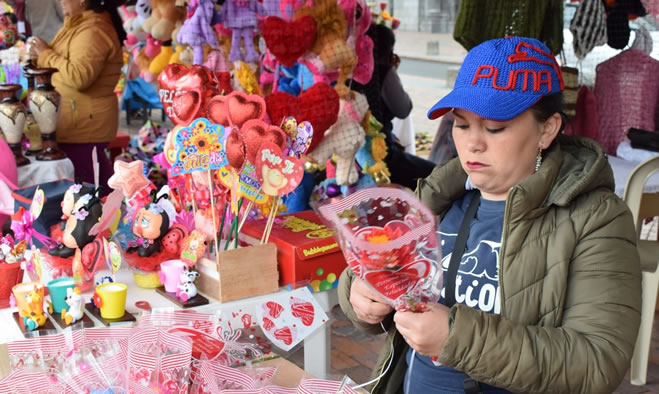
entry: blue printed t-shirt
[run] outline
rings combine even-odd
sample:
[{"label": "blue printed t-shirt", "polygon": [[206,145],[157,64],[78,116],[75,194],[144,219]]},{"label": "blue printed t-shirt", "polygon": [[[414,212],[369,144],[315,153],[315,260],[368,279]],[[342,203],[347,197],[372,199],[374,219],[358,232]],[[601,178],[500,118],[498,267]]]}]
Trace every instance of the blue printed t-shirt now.
[{"label": "blue printed t-shirt", "polygon": [[[480,205],[470,225],[470,231],[455,281],[456,303],[466,305],[474,309],[489,313],[500,314],[500,302],[498,288],[498,263],[505,206],[505,202],[481,199]],[[446,366],[435,366],[430,358],[416,354],[413,363],[405,378],[405,388],[407,393],[433,392],[434,393],[463,392],[463,381],[466,375],[462,372]],[[474,191],[466,194],[462,200],[455,201],[442,220],[438,233],[442,252],[442,269],[446,275],[454,246],[461,223],[471,201],[478,191]],[[490,386],[481,384],[482,392],[505,392]],[[408,367],[412,362],[412,350],[411,347],[406,356]],[[444,304],[444,288],[439,302]]]}]

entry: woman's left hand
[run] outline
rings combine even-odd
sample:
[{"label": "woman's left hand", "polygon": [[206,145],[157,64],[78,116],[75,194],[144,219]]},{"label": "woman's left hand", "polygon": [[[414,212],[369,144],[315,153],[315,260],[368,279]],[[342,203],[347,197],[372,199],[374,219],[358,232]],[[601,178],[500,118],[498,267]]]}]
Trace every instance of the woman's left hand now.
[{"label": "woman's left hand", "polygon": [[43,51],[51,47],[42,39],[38,37],[31,37],[28,41],[30,45],[29,53],[31,60],[37,60]]},{"label": "woman's left hand", "polygon": [[399,332],[405,339],[408,344],[418,353],[422,355],[431,357],[439,355],[448,336],[449,332],[449,326],[448,322],[450,309],[443,305],[439,304],[434,304],[429,309],[424,312],[396,312],[394,316],[394,321]]}]

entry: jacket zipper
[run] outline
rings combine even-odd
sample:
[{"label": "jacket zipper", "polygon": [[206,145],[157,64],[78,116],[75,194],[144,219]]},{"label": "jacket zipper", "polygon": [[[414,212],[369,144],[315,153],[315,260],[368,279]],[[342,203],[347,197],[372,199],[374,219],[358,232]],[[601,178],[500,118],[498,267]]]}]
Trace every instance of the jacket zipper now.
[{"label": "jacket zipper", "polygon": [[500,315],[505,317],[504,308],[504,292],[502,276],[503,276],[503,269],[502,271],[504,257],[505,253],[506,243],[505,241],[507,237],[508,229],[508,224],[510,212],[510,208],[513,195],[515,191],[514,187],[510,192],[507,199],[504,212],[504,216],[502,232],[501,245],[498,262],[497,261],[498,276],[497,280],[498,282],[500,309]]}]

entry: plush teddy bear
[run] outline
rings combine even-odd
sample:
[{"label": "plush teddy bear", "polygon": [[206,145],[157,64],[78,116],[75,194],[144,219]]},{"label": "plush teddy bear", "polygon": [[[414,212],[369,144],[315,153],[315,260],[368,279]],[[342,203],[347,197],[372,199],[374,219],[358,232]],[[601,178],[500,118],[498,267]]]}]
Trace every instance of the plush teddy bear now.
[{"label": "plush teddy bear", "polygon": [[156,39],[162,41],[167,41],[171,40],[172,35],[178,24],[183,22],[186,16],[184,8],[176,6],[176,0],[152,0],[151,4],[152,12],[151,16],[145,20],[142,29]]},{"label": "plush teddy bear", "polygon": [[317,163],[322,163],[336,154],[336,182],[340,185],[350,185],[356,183],[359,177],[355,164],[355,155],[365,143],[365,131],[364,126],[368,121],[368,103],[364,95],[351,91],[348,95],[353,97],[347,100],[341,99],[338,119],[336,123],[330,127],[320,142],[309,155]]}]

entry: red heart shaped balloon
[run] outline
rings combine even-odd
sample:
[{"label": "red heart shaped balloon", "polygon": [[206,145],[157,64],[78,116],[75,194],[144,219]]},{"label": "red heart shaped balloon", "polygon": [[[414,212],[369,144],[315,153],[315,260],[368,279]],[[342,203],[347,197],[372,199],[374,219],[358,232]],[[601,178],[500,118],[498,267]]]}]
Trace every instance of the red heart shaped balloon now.
[{"label": "red heart shaped balloon", "polygon": [[291,95],[285,92],[277,92],[265,98],[266,106],[268,113],[273,124],[280,124],[286,117],[291,116],[295,118],[299,124],[304,121],[309,121],[313,127],[313,136],[311,143],[307,152],[310,152],[322,139],[326,130],[333,125],[337,121],[339,109],[339,97],[335,90],[327,84],[321,83],[317,83],[297,97]]},{"label": "red heart shaped balloon", "polygon": [[247,152],[246,151],[246,147],[244,139],[238,129],[233,128],[231,132],[227,137],[225,144],[225,150],[227,155],[227,159],[230,165],[235,169],[240,172],[245,162]]},{"label": "red heart shaped balloon", "polygon": [[302,162],[294,156],[283,156],[281,148],[278,146],[269,142],[266,142],[260,145],[260,150],[256,158],[255,168],[261,185],[261,188],[265,194],[273,196],[284,196],[295,190],[300,183],[304,174],[304,170]]},{"label": "red heart shaped balloon", "polygon": [[207,117],[212,123],[216,124],[220,124],[226,127],[230,125],[225,103],[226,96],[218,95],[211,98],[207,107]]},{"label": "red heart shaped balloon", "polygon": [[269,16],[265,21],[262,33],[268,49],[280,63],[287,67],[293,66],[300,57],[312,47],[316,39],[316,26],[313,17],[309,16],[305,16],[299,17],[290,22],[275,16]]},{"label": "red heart shaped balloon", "polygon": [[211,97],[216,94],[217,88],[217,84],[209,70],[205,66],[196,65],[189,68],[179,64],[170,64],[160,74],[158,78],[159,90],[159,96],[168,117],[177,125],[187,126],[193,119],[206,116],[206,107]]},{"label": "red heart shaped balloon", "polygon": [[237,90],[226,96],[226,110],[231,124],[239,127],[240,129],[249,119],[262,119],[266,111],[266,104],[262,97],[255,95],[247,95],[244,93]]},{"label": "red heart shaped balloon", "polygon": [[271,143],[282,149],[285,147],[286,139],[285,133],[279,128],[275,126],[269,125],[262,121],[254,119],[246,121],[241,129],[241,133],[244,137],[247,153],[247,158],[251,163],[255,164],[257,154],[260,150],[263,143]]},{"label": "red heart shaped balloon", "polygon": [[376,290],[385,297],[391,300],[396,300],[401,296],[413,290],[427,275],[430,269],[430,263],[426,260],[418,260],[409,263],[403,266],[399,269],[395,271],[389,270],[384,270],[368,272],[364,275],[364,279]]},{"label": "red heart shaped balloon", "polygon": [[255,95],[248,95],[239,91],[234,91],[230,94],[225,96],[219,95],[212,97],[208,105],[206,113],[207,117],[213,122],[227,126],[236,126],[240,128],[247,120],[254,119],[262,119],[265,112],[265,102],[262,97]]}]

